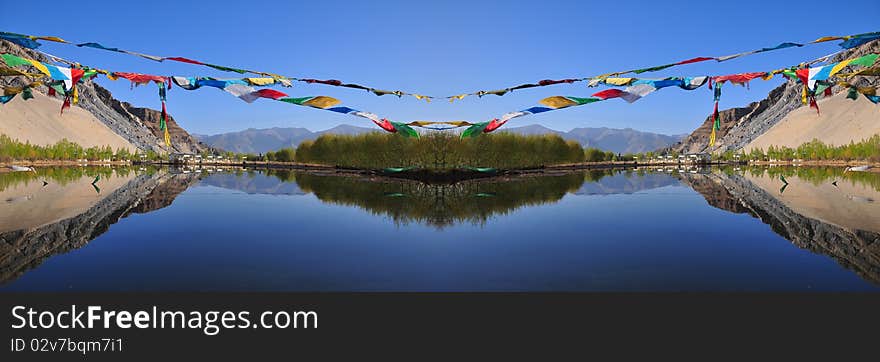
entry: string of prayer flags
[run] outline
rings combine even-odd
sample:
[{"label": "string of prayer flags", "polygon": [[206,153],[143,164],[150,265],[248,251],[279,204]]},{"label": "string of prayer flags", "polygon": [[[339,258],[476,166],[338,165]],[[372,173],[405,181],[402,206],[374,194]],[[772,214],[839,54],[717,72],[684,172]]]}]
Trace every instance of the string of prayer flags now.
[{"label": "string of prayer flags", "polygon": [[493,95],[502,96],[515,90],[546,86],[560,84],[569,84],[586,80],[586,78],[580,79],[567,79],[553,80],[547,79],[532,83],[521,84],[516,86],[490,91],[481,90],[476,92],[461,94],[445,97],[447,99],[451,102],[462,99],[469,96],[476,96],[481,98],[486,95]]},{"label": "string of prayer flags", "polygon": [[[44,40],[84,47],[132,55],[159,62],[172,61],[209,67],[217,70],[242,74],[254,74],[273,79],[273,83],[279,82],[286,86],[291,86],[291,81],[299,81],[307,83],[313,83],[365,90],[380,96],[389,94],[399,96],[412,96],[420,100],[429,101],[435,97],[395,90],[396,91],[388,91],[351,83],[346,83],[336,80],[322,80],[307,78],[286,77],[272,73],[245,69],[208,63],[193,59],[179,56],[167,57],[158,56],[129,51],[118,48],[105,46],[96,42],[72,43],[57,37],[36,36],[4,32],[0,32],[0,38],[30,49],[36,49],[41,45],[35,40]],[[258,83],[263,81],[259,78],[247,78]]]},{"label": "string of prayer flags", "polygon": [[[766,47],[754,50],[728,55],[710,57],[706,56],[694,57],[672,63],[605,74],[596,77],[563,79],[559,80],[544,80],[536,83],[524,84],[512,87],[489,91],[481,91],[444,97],[452,102],[473,95],[480,97],[491,94],[501,96],[515,90],[559,84],[570,84],[576,82],[588,80],[595,81],[630,73],[638,74],[662,70],[676,66],[713,60],[721,62],[749,55],[831,41],[841,40],[840,47],[846,49],[850,49],[876,39],[880,39],[880,32],[873,32],[842,36],[825,36],[808,43],[784,42],[772,47]],[[286,77],[271,73],[213,64],[182,56],[165,57],[145,54],[102,45],[95,42],[73,43],[54,36],[37,36],[7,32],[0,32],[0,39],[4,39],[31,49],[35,49],[41,45],[38,41],[47,41],[127,54],[161,62],[166,60],[204,66],[221,71],[233,72],[241,74],[249,73],[267,77],[310,83],[315,83],[366,90],[380,96],[383,95],[412,96],[419,100],[431,101],[434,97],[414,93],[399,91],[388,91],[351,83],[345,83],[335,80],[320,80],[305,78]]]}]

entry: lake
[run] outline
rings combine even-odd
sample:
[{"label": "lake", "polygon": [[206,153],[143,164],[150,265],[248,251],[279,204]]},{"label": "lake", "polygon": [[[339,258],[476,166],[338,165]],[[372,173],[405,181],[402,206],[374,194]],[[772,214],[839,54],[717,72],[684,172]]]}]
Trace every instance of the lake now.
[{"label": "lake", "polygon": [[0,174],[0,291],[843,291],[880,291],[880,173],[843,173],[841,169],[810,167],[643,168],[488,178],[448,184],[431,184],[381,177],[248,169],[168,169],[136,167],[61,167]]}]

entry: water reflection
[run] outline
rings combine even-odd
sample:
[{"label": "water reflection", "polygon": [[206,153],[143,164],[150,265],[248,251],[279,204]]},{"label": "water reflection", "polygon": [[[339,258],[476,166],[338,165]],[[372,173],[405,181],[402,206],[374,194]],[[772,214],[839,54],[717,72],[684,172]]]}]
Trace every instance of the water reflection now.
[{"label": "water reflection", "polygon": [[0,200],[6,200],[0,209],[0,283],[9,282],[28,270],[39,266],[42,261],[55,254],[64,253],[83,246],[108,230],[109,226],[132,213],[147,213],[169,205],[176,195],[195,183],[196,175],[174,174],[152,168],[135,169],[128,167],[70,167],[66,168],[39,168],[36,174],[21,172],[0,174]]},{"label": "water reflection", "polygon": [[[698,168],[646,168],[495,177],[448,184],[431,184],[372,175],[297,172],[285,170],[223,169],[180,169],[88,167],[40,168],[36,173],[0,173],[0,284],[8,283],[40,265],[46,259],[85,246],[120,220],[134,214],[146,214],[170,206],[178,196],[194,186],[213,187],[239,191],[247,195],[276,195],[296,198],[290,202],[305,206],[301,200],[317,199],[320,203],[359,209],[402,227],[425,225],[441,234],[462,225],[476,226],[477,234],[492,220],[504,218],[525,209],[564,204],[563,198],[603,199],[602,204],[617,208],[641,207],[638,198],[619,199],[612,195],[632,195],[668,187],[674,191],[685,185],[700,194],[712,207],[733,213],[750,215],[769,225],[769,229],[801,248],[830,257],[865,280],[880,286],[880,201],[880,175],[868,173],[844,173],[840,168],[794,167],[704,169]],[[640,226],[648,236],[655,232],[660,241],[665,229],[674,230],[678,238],[700,238],[680,231],[690,223],[699,223],[705,210],[689,210],[694,213],[674,225],[657,225],[644,220]],[[273,238],[273,226],[267,222],[266,227],[259,225],[251,231],[258,237]],[[201,224],[181,221],[163,228],[198,228]],[[569,207],[552,211],[567,218],[582,211]],[[218,207],[234,208],[239,199],[227,200],[217,203]],[[613,225],[607,230],[587,230],[598,235],[614,235]],[[99,176],[98,190],[92,187],[93,180]],[[713,227],[708,226],[697,231],[710,233]],[[283,205],[271,212],[284,212]],[[567,250],[547,250],[550,254]],[[217,254],[222,258],[238,256]],[[365,243],[377,242],[366,237]]]},{"label": "water reflection", "polygon": [[398,225],[414,223],[427,224],[440,229],[460,223],[482,225],[495,216],[505,215],[521,208],[556,203],[567,194],[596,195],[631,193],[676,184],[679,180],[669,175],[629,170],[599,170],[549,175],[529,175],[498,177],[465,181],[452,184],[429,184],[415,181],[376,176],[346,175],[306,173],[286,170],[266,170],[265,174],[251,170],[238,174],[213,175],[204,179],[203,184],[261,194],[313,194],[323,202],[362,208],[375,215],[387,216]]},{"label": "water reflection", "polygon": [[873,202],[880,196],[880,175],[867,173],[855,174],[844,174],[842,169],[832,168],[810,168],[776,167],[772,168],[747,168],[744,173],[728,169],[703,175],[683,174],[682,180],[705,197],[710,205],[731,212],[749,214],[770,225],[773,231],[787,239],[799,247],[831,257],[844,267],[853,270],[863,278],[880,285],[880,203]]}]

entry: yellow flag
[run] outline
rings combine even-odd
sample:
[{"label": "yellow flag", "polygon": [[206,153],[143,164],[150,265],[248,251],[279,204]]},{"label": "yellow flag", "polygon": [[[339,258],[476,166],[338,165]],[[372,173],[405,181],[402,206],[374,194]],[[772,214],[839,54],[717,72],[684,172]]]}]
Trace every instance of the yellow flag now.
[{"label": "yellow flag", "polygon": [[813,43],[827,42],[828,41],[840,40],[844,39],[843,37],[835,36],[824,36],[826,37],[822,37],[813,41]]},{"label": "yellow flag", "polygon": [[45,40],[50,41],[63,43],[67,43],[68,42],[58,37],[52,36],[38,36],[33,38],[36,38],[34,39]]},{"label": "yellow flag", "polygon": [[851,63],[854,59],[848,59],[840,62],[834,66],[832,68],[829,74],[829,77],[834,75],[842,70]]},{"label": "yellow flag", "polygon": [[607,84],[619,86],[629,85],[634,79],[635,78],[607,78],[603,81]]},{"label": "yellow flag", "polygon": [[565,97],[559,96],[553,96],[541,100],[538,102],[549,107],[557,109],[577,105],[577,103]]},{"label": "yellow flag", "polygon": [[166,125],[164,132],[164,140],[167,147],[169,147],[171,146],[171,142],[170,135],[168,129],[168,128]]},{"label": "yellow flag", "polygon": [[711,131],[709,142],[709,147],[714,146],[716,139],[716,132],[714,126],[712,128],[712,133]]},{"label": "yellow flag", "polygon": [[45,65],[35,60],[27,59],[25,59],[29,62],[42,73],[48,76],[52,76],[48,69]]},{"label": "yellow flag", "polygon": [[431,97],[417,94],[412,94],[412,96],[419,100],[423,100],[423,98],[426,102],[430,103],[431,99]]},{"label": "yellow flag", "polygon": [[312,107],[319,108],[323,109],[331,107],[341,103],[341,101],[332,97],[324,96],[317,96],[303,103],[303,105],[311,106]]},{"label": "yellow flag", "polygon": [[274,78],[245,78],[246,81],[252,85],[263,86],[272,84],[276,83]]},{"label": "yellow flag", "polygon": [[460,100],[461,100],[469,95],[467,94],[459,94],[461,95],[456,95],[449,97],[450,101],[450,103],[453,103],[455,99]]}]

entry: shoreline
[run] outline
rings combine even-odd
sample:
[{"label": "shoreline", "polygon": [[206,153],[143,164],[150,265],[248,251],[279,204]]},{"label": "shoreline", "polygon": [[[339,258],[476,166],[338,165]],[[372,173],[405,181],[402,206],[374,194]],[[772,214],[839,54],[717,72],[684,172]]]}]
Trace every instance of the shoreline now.
[{"label": "shoreline", "polygon": [[841,167],[869,165],[873,168],[869,172],[880,172],[880,163],[867,161],[822,160],[772,161],[750,161],[746,162],[734,161],[690,162],[658,162],[612,161],[589,162],[549,165],[528,168],[498,169],[489,168],[490,171],[479,171],[475,169],[460,168],[450,169],[432,169],[426,168],[401,171],[389,171],[389,169],[368,169],[309,163],[263,161],[196,163],[177,163],[165,161],[110,161],[58,160],[39,160],[35,161],[22,161],[0,162],[0,172],[12,172],[6,168],[12,165],[38,167],[62,167],[127,166],[142,165],[192,167],[244,167],[266,169],[311,171],[316,172],[359,174],[379,175],[399,178],[420,179],[424,177],[446,179],[453,181],[460,179],[463,174],[465,178],[478,178],[504,175],[541,174],[582,170],[607,169],[611,168],[684,166],[691,167],[729,165],[774,166]]}]

